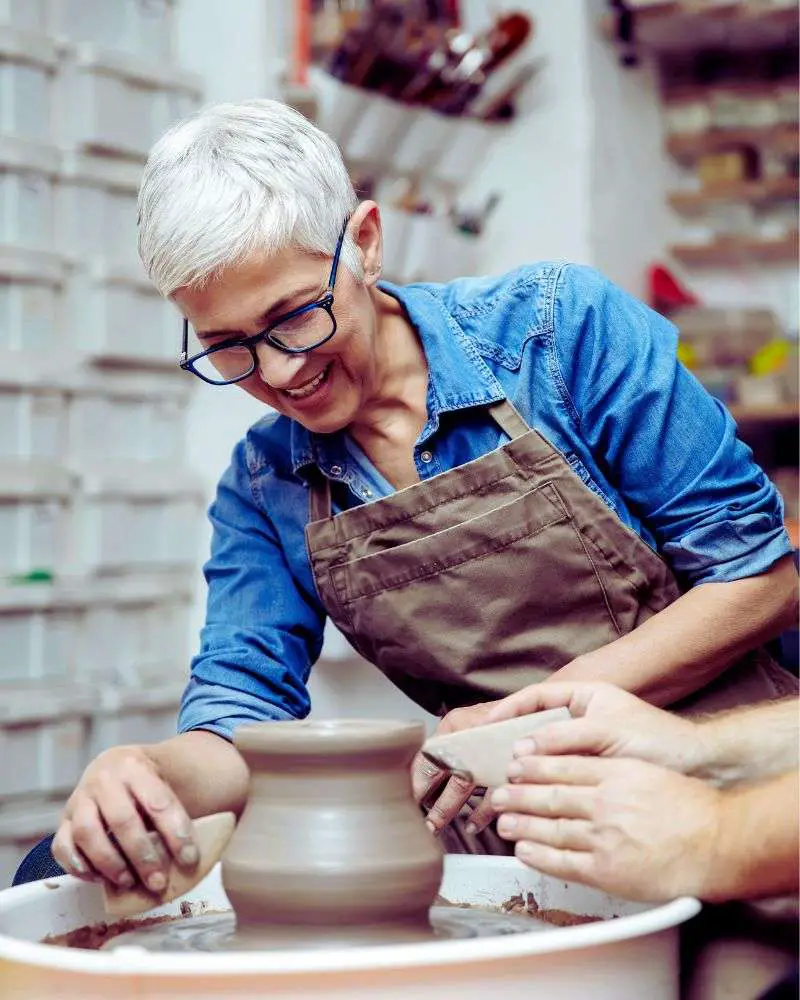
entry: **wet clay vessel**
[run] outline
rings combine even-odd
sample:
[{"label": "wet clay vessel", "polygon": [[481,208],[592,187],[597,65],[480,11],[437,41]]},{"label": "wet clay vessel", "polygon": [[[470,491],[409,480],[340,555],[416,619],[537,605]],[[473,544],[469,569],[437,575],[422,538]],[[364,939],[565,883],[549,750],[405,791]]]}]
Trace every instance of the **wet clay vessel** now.
[{"label": "wet clay vessel", "polygon": [[410,765],[424,738],[423,725],[386,721],[341,720],[273,722],[239,727],[234,742],[251,771],[249,800],[221,863],[224,889],[236,913],[237,931],[289,938],[321,936],[364,939],[378,935],[396,939],[430,933],[428,912],[440,886],[443,870],[442,849],[426,828],[411,791]]}]

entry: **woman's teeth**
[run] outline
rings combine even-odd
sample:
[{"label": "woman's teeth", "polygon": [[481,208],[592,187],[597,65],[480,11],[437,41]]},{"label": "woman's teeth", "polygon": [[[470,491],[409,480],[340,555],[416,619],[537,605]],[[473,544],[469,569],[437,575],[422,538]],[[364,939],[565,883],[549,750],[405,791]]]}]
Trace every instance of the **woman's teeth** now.
[{"label": "woman's teeth", "polygon": [[316,376],[308,382],[299,387],[292,389],[284,389],[283,392],[291,398],[300,399],[310,395],[320,386],[327,376],[331,365],[328,365]]}]

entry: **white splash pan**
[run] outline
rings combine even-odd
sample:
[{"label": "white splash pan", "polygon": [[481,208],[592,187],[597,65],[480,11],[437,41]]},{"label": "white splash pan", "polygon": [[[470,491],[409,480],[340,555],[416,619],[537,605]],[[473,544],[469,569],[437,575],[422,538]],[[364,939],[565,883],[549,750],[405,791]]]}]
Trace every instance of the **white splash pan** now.
[{"label": "white splash pan", "polygon": [[[532,929],[530,933],[491,938],[305,952],[151,953],[132,947],[105,952],[90,952],[38,944],[47,934],[60,934],[104,919],[99,889],[68,876],[0,891],[0,996],[5,1000],[117,1000],[215,997],[219,1000],[265,997],[276,1000],[351,1000],[356,996],[371,1000],[484,1000],[495,995],[507,1000],[528,1000],[535,996],[561,1000],[678,1000],[677,927],[700,911],[700,903],[687,897],[659,907],[623,902],[596,891],[543,876],[509,857],[447,856],[442,894],[453,902],[497,906],[515,894],[533,892],[539,906],[619,919],[565,928]],[[228,908],[218,866],[185,899],[197,907]],[[151,912],[179,914],[181,900]]]}]

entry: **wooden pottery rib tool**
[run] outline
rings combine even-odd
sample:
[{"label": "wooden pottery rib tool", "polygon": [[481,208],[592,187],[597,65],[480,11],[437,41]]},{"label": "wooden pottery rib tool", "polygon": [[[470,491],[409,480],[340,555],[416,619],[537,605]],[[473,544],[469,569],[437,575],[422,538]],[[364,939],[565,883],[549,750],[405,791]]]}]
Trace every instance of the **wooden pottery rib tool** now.
[{"label": "wooden pottery rib tool", "polygon": [[513,756],[513,746],[517,741],[534,734],[536,729],[555,722],[569,720],[571,716],[567,708],[557,708],[448,734],[431,736],[422,746],[422,754],[438,766],[469,777],[474,784],[484,787],[493,787],[507,783],[507,770]]},{"label": "wooden pottery rib tool", "polygon": [[167,886],[161,893],[152,893],[140,883],[129,889],[116,888],[103,882],[104,906],[109,917],[116,919],[134,916],[171,901],[191,890],[206,876],[220,859],[233,833],[236,823],[235,815],[231,812],[223,812],[199,818],[192,822],[192,835],[199,852],[199,862],[193,869],[182,869],[172,860],[167,870]]}]

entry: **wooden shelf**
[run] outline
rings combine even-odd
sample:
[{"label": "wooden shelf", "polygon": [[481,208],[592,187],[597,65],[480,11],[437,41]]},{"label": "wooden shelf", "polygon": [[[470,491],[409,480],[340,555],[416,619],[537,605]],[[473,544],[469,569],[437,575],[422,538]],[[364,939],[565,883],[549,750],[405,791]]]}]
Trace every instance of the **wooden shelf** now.
[{"label": "wooden shelf", "polygon": [[798,233],[794,232],[785,239],[772,241],[729,238],[705,245],[674,245],[668,249],[674,258],[687,266],[706,267],[719,267],[743,265],[755,263],[796,263],[798,255]]},{"label": "wooden shelf", "polygon": [[796,155],[800,150],[800,139],[797,128],[782,125],[765,128],[739,129],[713,129],[696,133],[675,133],[667,138],[666,147],[669,154],[678,160],[691,161],[702,155],[733,147],[747,146],[774,151],[788,155]]},{"label": "wooden shelf", "polygon": [[747,181],[707,187],[697,192],[675,192],[668,195],[668,201],[672,208],[680,214],[691,215],[702,213],[716,203],[723,202],[745,202],[753,204],[776,201],[797,199],[800,195],[800,182],[797,178],[788,177],[771,180]]},{"label": "wooden shelf", "polygon": [[[633,10],[634,28],[634,43],[637,48],[661,54],[695,51],[706,48],[748,50],[783,48],[797,43],[798,33],[797,5],[776,8],[758,0],[743,0],[739,2],[717,3],[700,6],[697,2],[666,0]],[[613,37],[615,20],[613,15],[603,21],[603,30]]]},{"label": "wooden shelf", "polygon": [[800,409],[797,404],[785,403],[768,406],[750,406],[735,404],[728,407],[731,414],[736,421],[741,424],[795,422],[800,420]]}]

